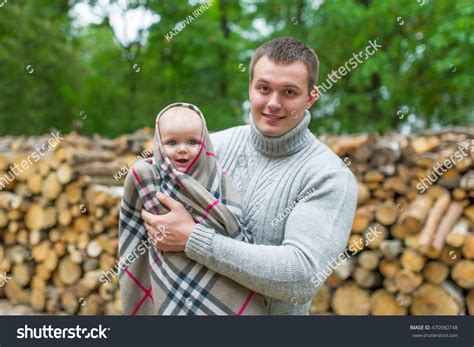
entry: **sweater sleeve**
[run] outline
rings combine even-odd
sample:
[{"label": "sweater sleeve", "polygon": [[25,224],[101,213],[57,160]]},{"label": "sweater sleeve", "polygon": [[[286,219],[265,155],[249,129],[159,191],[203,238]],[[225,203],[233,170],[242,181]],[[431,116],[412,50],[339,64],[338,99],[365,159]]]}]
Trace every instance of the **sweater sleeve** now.
[{"label": "sweater sleeve", "polygon": [[289,215],[285,225],[285,236],[281,245],[262,245],[245,243],[218,234],[212,229],[199,224],[194,229],[187,243],[185,253],[192,259],[256,292],[272,298],[300,304],[309,302],[322,284],[315,285],[314,276],[329,265],[344,250],[350,233],[355,211],[358,190],[356,181],[348,168],[325,171],[319,175],[319,179],[304,187],[304,192],[314,189],[310,197],[298,203]]}]

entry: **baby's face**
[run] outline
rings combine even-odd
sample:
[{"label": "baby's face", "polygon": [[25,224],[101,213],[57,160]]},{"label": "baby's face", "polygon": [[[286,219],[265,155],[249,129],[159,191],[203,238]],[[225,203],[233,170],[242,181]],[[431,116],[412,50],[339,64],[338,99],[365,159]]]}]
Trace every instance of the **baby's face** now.
[{"label": "baby's face", "polygon": [[174,107],[166,111],[160,118],[159,123],[160,134],[165,152],[175,167],[179,171],[184,172],[198,153],[200,146],[200,141],[202,133],[202,122],[200,116],[194,111],[185,107]]}]

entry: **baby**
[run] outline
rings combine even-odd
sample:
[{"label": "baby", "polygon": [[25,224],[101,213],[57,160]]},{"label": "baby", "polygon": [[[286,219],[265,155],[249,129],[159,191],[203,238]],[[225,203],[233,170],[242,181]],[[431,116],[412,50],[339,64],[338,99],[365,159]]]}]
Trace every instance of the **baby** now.
[{"label": "baby", "polygon": [[[123,314],[194,315],[217,315],[266,314],[264,300],[262,296],[188,258],[184,252],[162,252],[147,243],[149,239],[141,215],[142,208],[155,215],[168,213],[167,208],[161,205],[156,198],[156,193],[161,192],[186,205],[195,221],[213,229],[218,233],[246,242],[252,242],[252,236],[242,225],[242,211],[238,194],[227,176],[223,174],[217,163],[204,118],[200,110],[194,105],[183,103],[176,103],[168,106],[159,113],[156,120],[153,160],[149,159],[142,160],[137,163],[126,178],[120,213],[119,238],[120,259],[126,259],[141,247],[140,256],[123,268],[120,274],[120,286]],[[148,245],[145,250],[143,243]],[[166,230],[162,235],[166,236]]]},{"label": "baby", "polygon": [[169,109],[161,114],[161,116],[158,120],[159,124],[158,126],[162,144],[166,154],[175,168],[181,172],[185,172],[190,165],[193,159],[197,157],[199,151],[201,138],[203,134],[203,125],[198,114],[190,108],[181,106],[177,106]]}]

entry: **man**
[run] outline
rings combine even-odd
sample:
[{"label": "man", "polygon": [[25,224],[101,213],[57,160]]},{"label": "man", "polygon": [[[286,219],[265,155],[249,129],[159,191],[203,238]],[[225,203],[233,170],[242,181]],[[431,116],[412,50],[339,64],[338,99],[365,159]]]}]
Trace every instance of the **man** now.
[{"label": "man", "polygon": [[[357,202],[357,181],[341,159],[309,132],[310,110],[317,98],[318,59],[314,51],[301,41],[286,36],[265,43],[255,51],[251,61],[249,91],[251,110],[250,125],[236,127],[213,134],[212,138],[219,163],[237,184],[244,209],[246,227],[252,232],[256,243],[249,244],[219,235],[214,230],[195,223],[184,206],[167,196],[160,196],[159,201],[170,209],[169,214],[158,216],[142,211],[142,217],[149,235],[156,236],[159,228],[166,228],[168,234],[155,246],[162,251],[185,251],[188,257],[266,297],[268,314],[308,314],[311,300],[322,284],[315,277],[344,250],[349,236]],[[245,166],[239,163],[245,158]]]}]

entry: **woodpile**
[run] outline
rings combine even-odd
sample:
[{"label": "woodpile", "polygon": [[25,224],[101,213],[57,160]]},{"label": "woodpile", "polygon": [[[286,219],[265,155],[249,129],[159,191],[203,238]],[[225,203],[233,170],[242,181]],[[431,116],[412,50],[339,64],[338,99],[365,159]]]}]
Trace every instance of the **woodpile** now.
[{"label": "woodpile", "polygon": [[[322,138],[341,158],[357,177],[359,184],[359,201],[348,244],[347,259],[336,267],[314,298],[310,311],[315,314],[361,315],[451,315],[474,314],[474,175],[473,134],[471,130],[411,135],[326,137]],[[88,138],[72,133],[11,181],[6,184],[0,191],[0,296],[6,297],[13,303],[29,305],[38,312],[92,315],[121,313],[117,275],[105,284],[100,281],[101,275],[114,267],[117,259],[119,206],[124,178],[130,167],[139,159],[151,154],[152,129],[145,129],[113,140],[99,137]],[[19,165],[40,145],[46,143],[49,136],[36,137],[5,137],[0,139],[0,178],[10,172],[10,165]],[[439,162],[442,173],[434,175],[434,168]],[[459,155],[459,146],[467,148],[466,155]]]},{"label": "woodpile", "polygon": [[326,272],[334,270],[313,300],[310,312],[318,314],[359,315],[474,315],[474,152],[474,129],[468,128],[454,131],[441,131],[409,136],[393,135],[382,137],[368,135],[322,138],[341,158],[357,177],[359,184],[359,201],[348,244],[348,256]]},{"label": "woodpile", "polygon": [[[13,303],[29,305],[37,311],[72,314],[120,314],[121,308],[117,276],[105,284],[100,282],[100,276],[115,266],[118,248],[118,224],[120,201],[125,174],[117,175],[120,170],[126,172],[151,143],[152,133],[149,129],[112,140],[96,137],[89,139],[73,133],[65,136],[63,140],[41,153],[41,159],[35,162],[31,154],[48,141],[48,136],[32,138],[4,138],[0,140],[0,178],[7,174],[10,179],[1,181],[6,186],[0,192],[0,274],[6,274],[6,278],[0,278],[0,297],[6,296]],[[24,168],[13,173],[9,167],[16,165],[18,169],[25,159]]]}]

